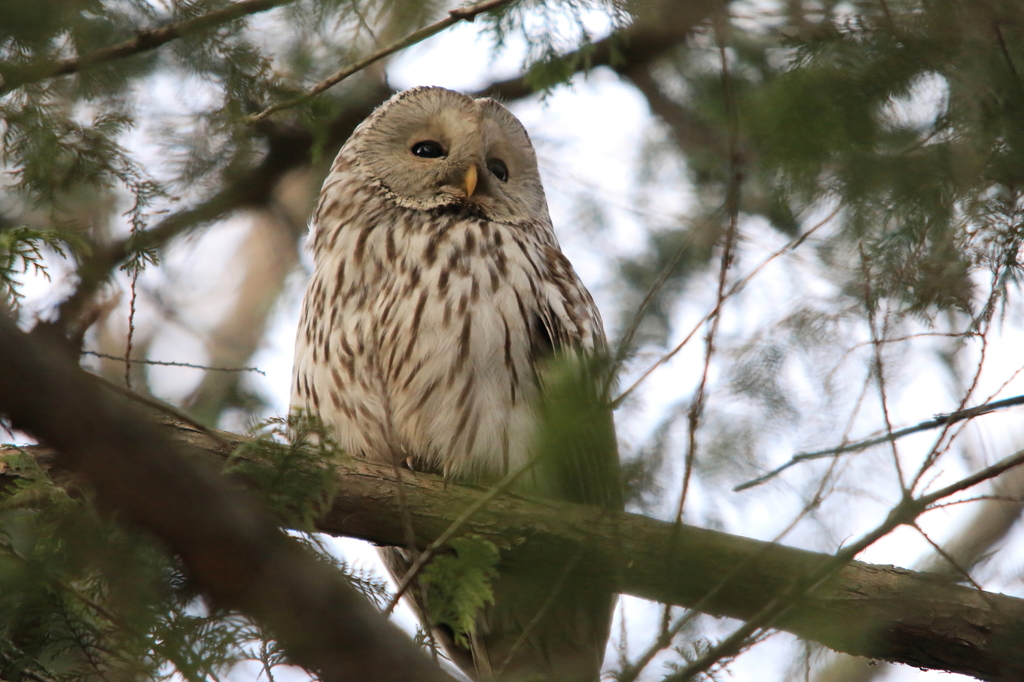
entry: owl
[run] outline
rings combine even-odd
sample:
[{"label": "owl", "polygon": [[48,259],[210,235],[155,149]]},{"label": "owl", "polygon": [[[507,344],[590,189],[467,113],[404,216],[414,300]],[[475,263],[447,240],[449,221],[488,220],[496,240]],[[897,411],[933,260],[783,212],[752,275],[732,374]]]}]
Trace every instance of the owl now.
[{"label": "owl", "polygon": [[[598,309],[560,248],[553,230],[531,140],[522,124],[501,104],[433,86],[402,91],[381,106],[356,129],[338,154],[323,185],[308,237],[315,266],[303,303],[294,364],[292,404],[319,417],[347,453],[383,463],[399,462],[462,482],[488,484],[522,468],[515,489],[533,496],[599,505],[613,510],[622,508],[611,414],[605,407],[565,412],[563,399],[551,397],[566,375],[594,377],[593,362],[605,354],[606,342]],[[598,682],[615,596],[610,588],[588,578],[585,562],[558,554],[540,540],[503,551],[493,589],[494,602],[482,608],[468,645],[441,624],[433,632],[453,660],[476,681]],[[401,577],[409,563],[404,550],[384,549],[382,553],[391,573]],[[561,437],[544,437],[553,427]]]}]

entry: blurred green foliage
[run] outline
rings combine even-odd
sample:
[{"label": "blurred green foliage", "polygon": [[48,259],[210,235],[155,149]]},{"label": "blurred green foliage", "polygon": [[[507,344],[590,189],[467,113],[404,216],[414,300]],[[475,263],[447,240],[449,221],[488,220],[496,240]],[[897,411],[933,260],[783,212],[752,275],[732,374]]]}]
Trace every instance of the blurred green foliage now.
[{"label": "blurred green foliage", "polygon": [[[863,277],[871,279],[870,298],[897,301],[903,313],[927,320],[951,311],[978,316],[1020,282],[1021,190],[1024,150],[1020,122],[1024,116],[1024,7],[1018,2],[935,1],[789,3],[776,5],[761,22],[739,21],[696,37],[658,67],[653,88],[667,100],[666,131],[683,155],[707,220],[671,230],[655,224],[649,250],[623,263],[623,275],[641,293],[681,248],[685,253],[649,313],[647,341],[667,338],[666,316],[689,277],[705,270],[729,218],[720,213],[730,185],[730,163],[738,163],[742,214],[760,218],[788,237],[809,226],[805,218],[824,205],[841,207],[839,227],[817,253],[855,301],[865,302]],[[738,130],[730,133],[724,83],[734,90]],[[992,299],[978,293],[978,276],[998,282]],[[855,265],[861,248],[869,269]],[[723,75],[719,50],[725,51],[727,67]],[[730,135],[738,158],[728,156]]]}]

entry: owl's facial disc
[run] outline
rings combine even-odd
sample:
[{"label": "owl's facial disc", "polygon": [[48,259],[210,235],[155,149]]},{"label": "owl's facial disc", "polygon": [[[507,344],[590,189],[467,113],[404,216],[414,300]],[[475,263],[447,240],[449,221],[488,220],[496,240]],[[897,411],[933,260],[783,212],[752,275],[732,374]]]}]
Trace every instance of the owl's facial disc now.
[{"label": "owl's facial disc", "polygon": [[465,206],[494,220],[506,222],[524,222],[539,214],[546,215],[546,207],[529,139],[517,120],[500,105],[489,100],[474,100],[462,94],[438,88],[422,88],[400,95],[386,106],[359,139],[355,150],[362,170],[383,187],[392,201],[404,207],[425,210],[447,206]]}]

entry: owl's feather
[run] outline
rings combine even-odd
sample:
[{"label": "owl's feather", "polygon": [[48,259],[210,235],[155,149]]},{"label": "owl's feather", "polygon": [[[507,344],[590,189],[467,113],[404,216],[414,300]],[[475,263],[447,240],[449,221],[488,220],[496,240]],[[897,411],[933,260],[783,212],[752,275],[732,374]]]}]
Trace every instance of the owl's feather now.
[{"label": "owl's feather", "polygon": [[[535,495],[621,508],[611,414],[594,400],[584,413],[565,413],[566,402],[555,387],[588,386],[589,359],[604,354],[604,331],[594,302],[558,246],[549,218],[530,140],[519,122],[500,105],[438,88],[421,88],[396,95],[362,124],[341,150],[324,184],[310,232],[315,268],[304,302],[297,341],[292,403],[319,415],[348,453],[383,462],[412,460],[418,468],[437,471],[456,480],[487,483],[537,460],[519,480],[520,490]],[[591,682],[597,681],[614,601],[612,593],[585,580],[578,560],[551,566],[553,554],[538,543],[504,553],[493,604],[482,615],[472,651],[461,649],[440,633],[455,661],[480,679]],[[446,152],[442,159],[417,159],[409,150],[420,139],[437,140]],[[470,197],[458,183],[472,164],[480,175],[480,184]],[[402,574],[404,559],[400,551],[384,553],[392,571]],[[509,170],[506,181],[488,170],[497,157]],[[557,434],[569,423],[576,435]]]}]

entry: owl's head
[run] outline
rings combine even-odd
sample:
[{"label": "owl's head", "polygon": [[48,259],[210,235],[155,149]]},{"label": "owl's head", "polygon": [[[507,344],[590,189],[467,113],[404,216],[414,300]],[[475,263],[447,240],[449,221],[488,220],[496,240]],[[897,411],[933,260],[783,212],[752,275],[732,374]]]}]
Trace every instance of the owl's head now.
[{"label": "owl's head", "polygon": [[374,112],[354,134],[346,145],[356,160],[358,170],[382,187],[390,199],[403,207],[424,210],[448,206],[466,206],[494,221],[515,223],[535,220],[548,214],[534,151],[528,135],[520,122],[502,105],[491,99],[473,99],[460,93],[437,87],[418,87],[398,93]]}]

